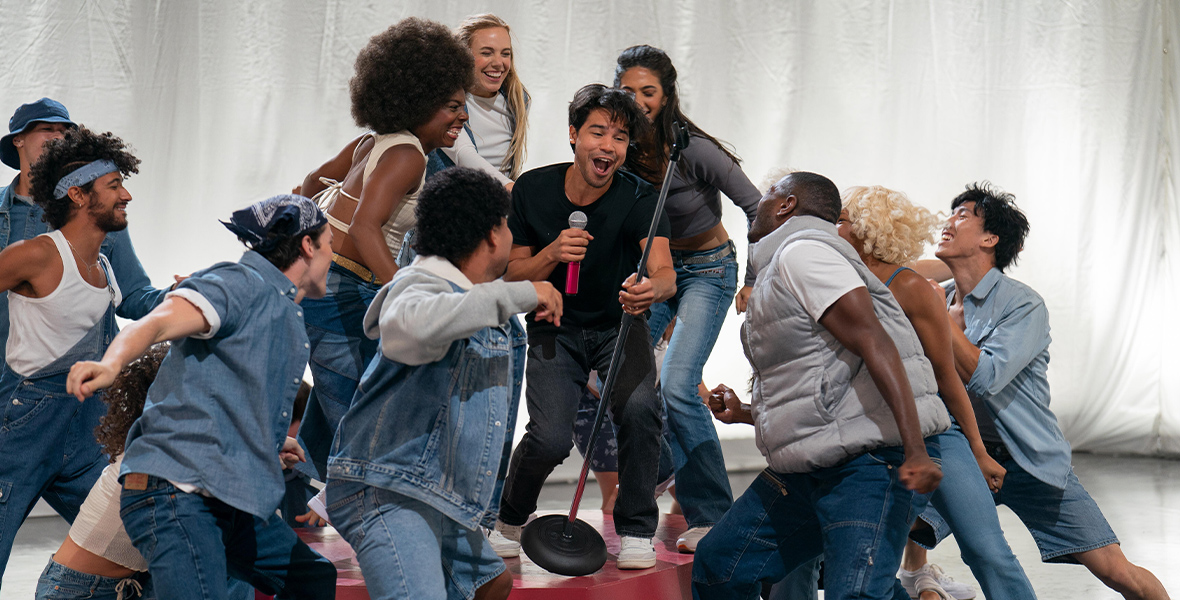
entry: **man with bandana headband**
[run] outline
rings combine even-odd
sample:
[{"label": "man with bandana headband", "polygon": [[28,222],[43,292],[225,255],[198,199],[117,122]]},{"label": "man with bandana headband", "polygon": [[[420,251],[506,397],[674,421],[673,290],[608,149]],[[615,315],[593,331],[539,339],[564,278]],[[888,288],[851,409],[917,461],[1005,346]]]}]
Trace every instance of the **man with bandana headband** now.
[{"label": "man with bandana headband", "polygon": [[42,497],[71,524],[86,496],[107,462],[92,433],[106,409],[99,397],[87,397],[80,405],[65,393],[66,374],[74,362],[99,358],[116,331],[115,314],[124,297],[107,257],[100,252],[109,234],[126,228],[126,206],[132,197],[123,185],[125,177],[138,171],[139,160],[124,148],[123,141],[109,133],[99,135],[81,127],[48,144],[31,170],[34,175],[30,192],[53,231],[11,244],[0,253],[0,294],[11,291],[5,313],[11,314],[11,331],[7,337],[7,362],[0,373],[0,401],[3,413],[0,428],[0,534],[0,573],[6,564],[16,532],[37,500]]},{"label": "man with bandana headband", "polygon": [[133,545],[146,558],[158,598],[226,599],[225,577],[235,577],[276,598],[331,598],[335,591],[335,567],[301,541],[276,512],[284,491],[283,465],[275,457],[276,452],[303,456],[297,441],[286,437],[293,403],[309,356],[301,299],[323,296],[331,257],[331,232],[326,219],[312,201],[299,195],[277,196],[235,212],[227,226],[249,249],[237,263],[221,263],[197,272],[176,287],[156,309],[118,334],[100,362],[79,362],[71,369],[66,389],[80,399],[111,384],[122,368],[156,342],[175,340],[148,394],[142,415],[128,433],[120,475],[122,484],[121,515]]},{"label": "man with bandana headband", "polygon": [[[43,216],[43,208],[33,201],[32,170],[48,143],[61,139],[77,128],[65,106],[49,97],[18,106],[9,121],[9,133],[0,138],[0,163],[19,171],[9,185],[0,187],[0,251],[12,244],[44,234],[51,228]],[[168,288],[158,289],[153,287],[136,254],[127,229],[107,232],[100,252],[109,259],[115,277],[120,283],[124,298],[116,310],[117,317],[134,320],[145,315],[161,301]],[[9,329],[8,294],[0,293],[0,363],[4,360]],[[96,160],[99,155],[77,157],[83,160]],[[101,146],[90,150],[102,150]]]}]

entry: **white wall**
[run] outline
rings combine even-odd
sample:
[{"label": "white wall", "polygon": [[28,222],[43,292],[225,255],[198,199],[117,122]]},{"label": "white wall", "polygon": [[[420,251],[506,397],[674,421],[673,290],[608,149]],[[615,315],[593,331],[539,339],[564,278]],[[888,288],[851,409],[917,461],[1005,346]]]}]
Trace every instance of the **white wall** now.
[{"label": "white wall", "polygon": [[[648,43],[667,49],[678,66],[686,111],[702,127],[735,147],[756,184],[770,167],[787,166],[828,174],[838,185],[881,184],[905,191],[919,203],[944,211],[965,183],[986,178],[1014,193],[1032,221],[1032,232],[1014,276],[1034,286],[1047,300],[1054,327],[1050,374],[1056,411],[1074,447],[1107,451],[1180,452],[1180,355],[1174,342],[1180,332],[1171,305],[1179,290],[1180,217],[1175,152],[1180,133],[1174,41],[1180,29],[1173,1],[897,2],[842,0],[807,2],[739,2],[677,1],[363,2],[295,0],[164,2],[102,0],[0,0],[0,112],[45,95],[64,101],[78,121],[125,137],[143,158],[142,173],[130,180],[133,236],[148,272],[158,283],[240,253],[234,238],[215,221],[253,200],[286,190],[358,132],[349,116],[346,86],[355,54],[369,36],[404,16],[417,15],[456,25],[467,14],[494,10],[514,26],[518,68],[533,97],[529,167],[569,159],[564,109],[574,90],[587,82],[609,82],[616,52],[633,43]],[[731,317],[706,371],[705,380],[743,388],[747,372]],[[730,205],[724,221],[736,238],[745,229],[741,213]]]}]

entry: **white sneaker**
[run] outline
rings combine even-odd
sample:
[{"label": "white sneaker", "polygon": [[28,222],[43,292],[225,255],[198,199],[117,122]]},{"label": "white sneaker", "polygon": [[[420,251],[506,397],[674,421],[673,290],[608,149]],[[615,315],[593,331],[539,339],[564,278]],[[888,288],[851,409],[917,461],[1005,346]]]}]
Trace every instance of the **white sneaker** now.
[{"label": "white sneaker", "polygon": [[656,563],[656,554],[652,539],[623,536],[621,540],[621,546],[617,561],[617,569],[644,569],[654,567]]},{"label": "white sneaker", "polygon": [[711,531],[712,526],[703,526],[689,529],[678,538],[677,545],[679,552],[684,553],[695,553],[697,545],[702,538]]},{"label": "white sneaker", "polygon": [[940,586],[931,571],[920,571],[915,580],[914,586],[920,600],[922,594],[929,592],[936,594],[939,600],[955,600],[951,595]]},{"label": "white sneaker", "polygon": [[950,576],[946,575],[938,565],[928,564],[916,571],[900,570],[898,576],[907,593],[913,598],[918,598],[919,592],[917,585],[918,579],[924,575],[929,576],[939,587],[956,600],[971,600],[977,596],[975,589],[970,585],[954,581]]},{"label": "white sneaker", "polygon": [[524,526],[514,526],[506,524],[497,519],[494,529],[489,532],[488,538],[494,552],[501,558],[511,558],[519,556],[521,547],[520,542],[521,532]]}]

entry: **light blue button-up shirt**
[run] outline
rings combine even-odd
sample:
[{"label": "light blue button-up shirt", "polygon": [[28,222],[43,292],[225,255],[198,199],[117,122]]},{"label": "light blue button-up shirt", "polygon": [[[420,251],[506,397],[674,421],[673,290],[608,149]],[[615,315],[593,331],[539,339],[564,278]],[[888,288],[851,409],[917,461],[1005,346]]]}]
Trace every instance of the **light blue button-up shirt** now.
[{"label": "light blue button-up shirt", "polygon": [[[101,247],[101,253],[108,257],[123,294],[123,300],[116,310],[118,316],[129,319],[140,319],[161,302],[167,290],[153,288],[133,248],[127,230],[108,233]],[[15,242],[30,239],[49,231],[48,224],[42,219],[43,209],[39,206],[17,199],[14,192],[16,182],[15,178],[11,185],[0,189],[0,251]],[[9,328],[8,294],[0,292],[0,361],[4,361]]]},{"label": "light blue button-up shirt", "polygon": [[290,425],[292,407],[310,354],[302,310],[294,301],[297,289],[283,273],[255,251],[247,251],[238,263],[221,263],[193,274],[172,292],[193,303],[204,314],[211,327],[207,333],[174,341],[148,393],[143,414],[130,429],[120,475],[143,473],[199,488],[226,504],[265,519],[274,514],[284,493],[284,479],[278,456]]},{"label": "light blue button-up shirt", "polygon": [[[979,363],[966,387],[978,412],[981,406],[988,412],[978,418],[994,421],[1001,439],[1018,465],[1038,479],[1063,490],[1071,467],[1071,451],[1050,408],[1050,392],[1047,377],[1050,337],[1049,315],[1042,298],[1028,286],[1010,278],[993,267],[964,299],[965,334],[969,341],[980,349]],[[948,288],[948,306],[956,290],[952,281]]]}]

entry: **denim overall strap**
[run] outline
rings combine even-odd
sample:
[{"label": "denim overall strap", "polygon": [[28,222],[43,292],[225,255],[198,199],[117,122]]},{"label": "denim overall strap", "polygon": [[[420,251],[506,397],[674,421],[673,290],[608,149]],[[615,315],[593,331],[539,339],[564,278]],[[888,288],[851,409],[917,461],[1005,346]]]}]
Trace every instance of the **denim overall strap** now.
[{"label": "denim overall strap", "polygon": [[0,378],[0,454],[13,458],[0,466],[0,575],[8,560],[15,535],[34,503],[42,497],[68,522],[72,523],[81,505],[107,461],[92,432],[107,408],[97,394],[80,403],[66,392],[66,379],[71,367],[79,361],[100,359],[117,331],[114,304],[109,304],[101,320],[62,356],[27,377],[16,374],[6,363]]}]

